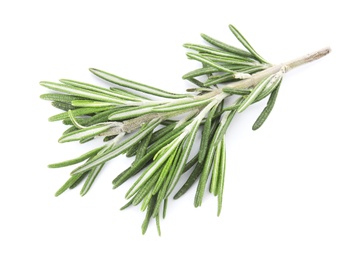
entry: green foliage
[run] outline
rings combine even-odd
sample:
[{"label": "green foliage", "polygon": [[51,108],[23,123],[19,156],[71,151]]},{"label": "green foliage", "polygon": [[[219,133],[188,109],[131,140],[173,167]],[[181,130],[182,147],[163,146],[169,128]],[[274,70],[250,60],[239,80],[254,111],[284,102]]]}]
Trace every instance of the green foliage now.
[{"label": "green foliage", "polygon": [[[80,193],[83,197],[90,189],[106,163],[117,156],[125,154],[129,157],[135,156],[135,161],[112,181],[113,187],[117,188],[134,176],[139,176],[127,192],[125,197],[130,201],[120,209],[140,205],[142,211],[146,211],[146,216],[142,226],[142,234],[146,232],[151,219],[155,219],[158,232],[160,234],[160,216],[165,217],[167,204],[172,193],[177,189],[173,199],[178,199],[184,194],[198,181],[194,203],[195,207],[201,206],[206,190],[207,184],[210,183],[209,191],[217,198],[217,215],[221,213],[226,164],[226,147],[225,134],[235,115],[245,110],[252,104],[270,96],[267,105],[254,124],[253,129],[261,127],[273,108],[286,67],[270,64],[260,56],[236,28],[230,24],[230,29],[246,50],[231,46],[204,34],[200,35],[210,46],[187,44],[183,46],[194,52],[186,53],[188,57],[201,63],[202,67],[185,74],[183,78],[199,86],[188,90],[196,94],[176,94],[130,80],[96,69],[89,69],[92,73],[110,83],[109,88],[66,79],[60,80],[61,83],[42,81],[41,85],[56,92],[41,95],[42,99],[51,101],[54,106],[65,111],[49,118],[50,121],[63,120],[64,124],[71,125],[62,135],[58,142],[78,141],[82,143],[101,137],[105,144],[73,159],[58,163],[50,164],[49,168],[55,168],[81,164],[71,172],[71,176],[67,181],[56,193],[56,197],[68,189],[72,189],[84,182]],[[199,150],[194,157],[193,143],[201,138]],[[180,179],[184,177],[184,172],[187,180],[181,188],[177,187]],[[232,96],[237,96],[236,101],[230,101]],[[144,96],[145,93],[151,95],[152,99]]]}]

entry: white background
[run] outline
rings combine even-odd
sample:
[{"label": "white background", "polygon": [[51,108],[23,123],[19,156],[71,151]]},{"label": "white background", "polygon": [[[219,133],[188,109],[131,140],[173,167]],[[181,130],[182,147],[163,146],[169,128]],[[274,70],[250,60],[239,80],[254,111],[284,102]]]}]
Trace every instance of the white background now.
[{"label": "white background", "polygon": [[[232,259],[340,259],[340,240],[339,93],[339,13],[334,1],[174,1],[43,1],[0,1],[0,45],[1,137],[0,224],[0,259],[160,259],[209,258]],[[186,59],[183,42],[203,43],[199,36],[202,32],[232,44],[238,44],[228,29],[229,22],[235,25],[249,40],[257,51],[270,61],[276,63],[291,59],[326,46],[332,46],[333,52],[323,59],[299,68],[286,75],[275,107],[268,120],[260,130],[253,132],[251,126],[265,103],[257,104],[235,118],[227,135],[227,170],[223,211],[220,217],[216,217],[216,198],[208,194],[204,199],[203,206],[197,209],[193,207],[194,189],[178,201],[170,201],[167,218],[162,223],[162,237],[158,237],[154,223],[150,225],[147,235],[142,236],[140,227],[145,215],[136,208],[118,211],[125,202],[124,195],[131,182],[113,191],[110,181],[132,162],[122,156],[109,163],[86,196],[80,197],[78,188],[55,199],[54,193],[68,177],[69,169],[48,169],[47,164],[74,157],[88,150],[96,144],[58,143],[57,139],[65,128],[60,122],[50,123],[46,118],[59,112],[38,96],[48,91],[39,86],[39,81],[68,78],[102,85],[87,69],[94,67],[170,91],[183,92],[191,85],[181,79],[182,75],[199,65]]]}]

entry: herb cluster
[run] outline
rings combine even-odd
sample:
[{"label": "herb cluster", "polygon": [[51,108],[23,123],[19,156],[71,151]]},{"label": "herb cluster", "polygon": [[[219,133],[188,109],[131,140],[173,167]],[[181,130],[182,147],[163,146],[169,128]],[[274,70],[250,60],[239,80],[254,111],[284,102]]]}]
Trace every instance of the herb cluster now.
[{"label": "herb cluster", "polygon": [[[178,199],[197,182],[194,203],[195,207],[201,206],[206,188],[217,198],[217,215],[221,213],[226,162],[226,148],[225,134],[234,116],[248,108],[252,104],[269,96],[267,104],[252,127],[255,131],[264,123],[274,106],[284,73],[290,69],[326,55],[330,50],[325,49],[292,61],[278,65],[272,65],[259,55],[236,28],[230,24],[230,29],[246,50],[231,46],[204,34],[201,37],[210,45],[184,44],[191,51],[187,53],[188,58],[200,62],[202,67],[184,75],[183,78],[195,84],[194,88],[188,89],[188,94],[177,94],[139,83],[96,69],[89,69],[92,73],[110,83],[109,88],[94,85],[72,80],[64,79],[57,83],[44,81],[39,84],[55,92],[41,95],[42,99],[52,101],[52,105],[64,111],[49,118],[50,121],[61,121],[69,127],[58,140],[62,143],[76,141],[82,144],[100,136],[104,141],[103,145],[73,159],[58,163],[50,164],[50,168],[64,167],[79,164],[71,173],[70,177],[56,193],[56,197],[68,189],[83,185],[80,192],[82,196],[87,193],[105,164],[112,159],[122,154],[135,158],[133,163],[113,180],[113,188],[117,188],[132,177],[137,176],[126,194],[127,203],[122,209],[138,205],[146,214],[141,231],[145,233],[151,219],[155,218],[160,235],[160,217],[165,217],[168,200],[175,189],[174,199]],[[186,181],[183,186],[177,187],[178,182],[186,172]],[[192,149],[195,141],[200,142],[200,149],[195,153]]]}]

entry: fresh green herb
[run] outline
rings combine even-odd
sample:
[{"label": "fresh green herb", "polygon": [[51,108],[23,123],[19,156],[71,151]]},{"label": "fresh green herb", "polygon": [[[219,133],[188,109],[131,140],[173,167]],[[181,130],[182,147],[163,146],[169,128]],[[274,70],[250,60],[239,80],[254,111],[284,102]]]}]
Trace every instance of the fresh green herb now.
[{"label": "fresh green herb", "polygon": [[[293,68],[320,58],[329,53],[330,49],[326,48],[294,60],[277,65],[272,65],[259,55],[246,39],[234,26],[230,25],[230,30],[247,50],[231,46],[204,34],[200,35],[211,45],[186,44],[183,46],[195,52],[186,53],[188,57],[201,63],[203,67],[187,73],[182,77],[198,86],[188,89],[188,94],[176,94],[130,80],[96,69],[89,69],[92,73],[110,83],[109,88],[94,85],[72,80],[64,79],[58,83],[43,81],[41,85],[56,92],[41,95],[42,99],[52,101],[52,105],[64,111],[49,118],[50,121],[62,120],[65,125],[72,125],[60,136],[59,143],[77,141],[83,143],[101,137],[105,144],[73,159],[48,165],[52,168],[81,164],[71,172],[70,177],[54,195],[58,196],[67,190],[83,184],[80,193],[83,197],[90,189],[106,163],[117,156],[125,154],[129,157],[135,156],[135,161],[113,180],[113,187],[117,188],[133,176],[139,175],[127,192],[126,197],[129,201],[121,209],[139,205],[142,211],[146,211],[146,216],[142,226],[142,234],[146,232],[151,219],[155,219],[158,232],[160,235],[160,216],[165,217],[169,198],[175,189],[174,200],[179,198],[198,181],[194,203],[195,207],[201,206],[209,182],[209,190],[217,199],[217,215],[221,214],[226,164],[226,147],[225,134],[234,117],[251,105],[269,96],[267,105],[254,124],[253,131],[261,127],[273,109],[284,74]],[[193,145],[197,139],[201,139],[199,151],[193,156]],[[181,188],[177,188],[179,180],[184,177],[184,172],[187,179]],[[227,105],[232,96],[237,96],[237,100]],[[144,97],[145,93],[152,97]]]}]

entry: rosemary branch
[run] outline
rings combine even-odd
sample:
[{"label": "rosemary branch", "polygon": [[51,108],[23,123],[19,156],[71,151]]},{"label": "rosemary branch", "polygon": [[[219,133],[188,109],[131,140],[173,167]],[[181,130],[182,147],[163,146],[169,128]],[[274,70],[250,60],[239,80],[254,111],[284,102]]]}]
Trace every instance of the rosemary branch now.
[{"label": "rosemary branch", "polygon": [[[240,81],[229,83],[225,85],[208,92],[206,94],[189,98],[186,97],[166,104],[174,110],[175,105],[185,101],[191,100],[189,102],[209,100],[213,98],[217,98],[218,95],[222,95],[223,99],[230,95],[226,94],[222,94],[225,87],[231,89],[247,89],[252,87],[258,84],[262,80],[278,72],[285,73],[289,71],[294,68],[321,58],[329,53],[332,50],[328,47],[295,59],[284,63],[272,66],[264,70],[251,75],[249,78],[244,79]],[[160,114],[162,113],[156,113],[144,115],[127,121],[123,121],[122,130],[123,132],[130,133],[134,131],[144,124],[155,118],[163,119],[169,118],[172,116],[186,112],[197,109],[190,106],[186,109],[184,108],[178,113],[171,112]],[[145,104],[149,104],[146,101]]]},{"label": "rosemary branch", "polygon": [[327,47],[306,55],[281,64],[272,66],[264,70],[254,74],[249,78],[242,81],[227,84],[229,88],[236,88],[245,89],[253,86],[257,84],[264,78],[274,74],[282,70],[283,74],[294,68],[321,58],[329,53],[330,53],[331,49]]},{"label": "rosemary branch", "polygon": [[[188,58],[199,61],[203,67],[187,73],[182,77],[198,86],[188,90],[189,94],[176,94],[130,80],[96,69],[89,69],[93,74],[113,84],[109,89],[77,81],[64,79],[57,83],[44,81],[39,84],[57,92],[41,95],[42,99],[52,101],[52,105],[65,111],[50,118],[50,122],[62,120],[65,124],[70,126],[62,135],[58,142],[78,141],[82,143],[90,141],[96,137],[103,137],[105,144],[73,159],[49,165],[50,169],[83,163],[71,172],[71,176],[63,186],[55,193],[57,197],[68,189],[73,189],[84,181],[80,194],[84,196],[90,189],[96,178],[108,161],[122,154],[135,157],[135,161],[112,181],[113,187],[117,188],[133,176],[140,175],[127,192],[125,197],[130,201],[121,209],[141,204],[141,210],[147,212],[142,227],[142,233],[146,232],[151,218],[155,218],[158,231],[160,235],[160,216],[165,217],[169,197],[177,186],[179,180],[185,172],[191,171],[187,180],[174,196],[175,200],[179,198],[198,180],[194,203],[195,207],[201,206],[206,188],[210,180],[210,192],[217,197],[218,205],[217,214],[221,214],[226,164],[225,151],[225,134],[235,115],[243,111],[253,104],[269,96],[266,106],[253,125],[253,130],[260,128],[268,117],[274,106],[284,74],[294,68],[325,56],[330,52],[330,48],[325,48],[299,58],[276,65],[271,64],[256,52],[246,39],[234,26],[230,25],[230,29],[246,50],[231,46],[204,34],[201,35],[211,46],[187,44],[183,46],[194,51],[187,54]],[[194,157],[192,149],[195,141],[200,141],[200,147]],[[227,105],[226,100],[232,96],[239,96],[234,103]],[[206,75],[206,79],[203,83],[197,78]],[[155,99],[144,97],[144,93],[152,95]],[[199,129],[203,132],[199,138]]]}]

